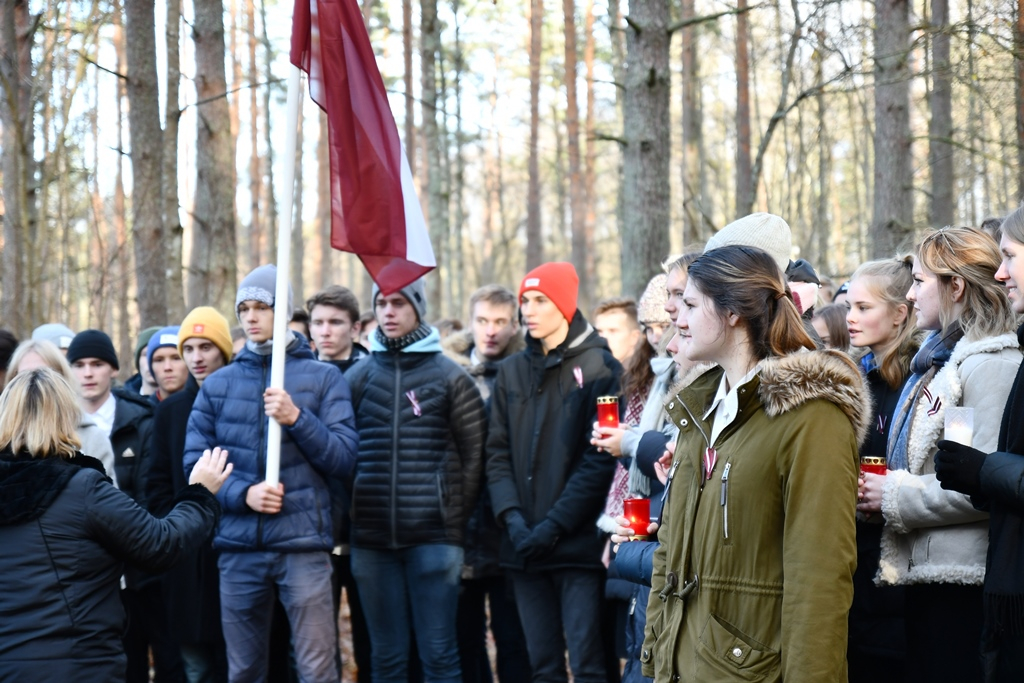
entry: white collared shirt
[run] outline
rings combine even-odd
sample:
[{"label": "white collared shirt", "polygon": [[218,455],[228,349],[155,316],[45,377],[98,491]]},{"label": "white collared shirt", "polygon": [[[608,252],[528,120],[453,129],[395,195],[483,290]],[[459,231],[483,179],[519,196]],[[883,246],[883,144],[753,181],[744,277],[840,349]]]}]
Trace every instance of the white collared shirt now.
[{"label": "white collared shirt", "polygon": [[88,413],[89,418],[95,423],[100,430],[109,437],[111,433],[116,411],[116,400],[112,392],[107,399],[95,413]]},{"label": "white collared shirt", "polygon": [[738,413],[738,389],[752,380],[760,370],[762,364],[758,363],[745,375],[738,381],[736,386],[729,389],[727,385],[727,376],[723,374],[715,397],[711,405],[702,417],[705,421],[714,411],[714,420],[709,444],[713,447],[721,433],[734,421]]}]

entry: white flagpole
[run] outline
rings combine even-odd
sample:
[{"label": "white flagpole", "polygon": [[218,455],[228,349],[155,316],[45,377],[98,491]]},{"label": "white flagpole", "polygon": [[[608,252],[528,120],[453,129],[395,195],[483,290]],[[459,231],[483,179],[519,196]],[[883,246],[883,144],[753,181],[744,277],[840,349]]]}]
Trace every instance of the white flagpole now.
[{"label": "white flagpole", "polygon": [[[275,295],[275,311],[271,363],[271,388],[284,388],[286,350],[286,334],[289,318],[287,313],[290,272],[290,253],[294,198],[294,186],[298,120],[301,107],[300,69],[290,63],[287,84],[287,115],[285,136],[283,185],[286,189],[282,208],[279,214],[277,241],[277,275]],[[266,482],[274,488],[279,484],[281,436],[281,426],[274,418],[269,418],[266,469]]]}]

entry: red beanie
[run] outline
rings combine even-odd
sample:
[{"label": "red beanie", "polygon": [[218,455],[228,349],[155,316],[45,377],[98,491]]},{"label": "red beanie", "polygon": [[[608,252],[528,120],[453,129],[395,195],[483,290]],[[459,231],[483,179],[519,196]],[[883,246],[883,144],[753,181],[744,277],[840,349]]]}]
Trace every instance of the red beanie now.
[{"label": "red beanie", "polygon": [[571,322],[577,310],[577,303],[579,279],[574,267],[571,263],[563,262],[550,262],[541,265],[529,272],[524,278],[519,290],[520,299],[524,292],[533,290],[540,291],[552,301],[566,319]]}]

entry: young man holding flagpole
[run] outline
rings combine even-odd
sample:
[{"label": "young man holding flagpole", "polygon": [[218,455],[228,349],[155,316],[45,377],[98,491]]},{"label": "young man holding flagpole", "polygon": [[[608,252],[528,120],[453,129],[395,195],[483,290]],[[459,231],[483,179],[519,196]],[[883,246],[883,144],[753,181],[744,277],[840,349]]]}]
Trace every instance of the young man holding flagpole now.
[{"label": "young man holding flagpole", "polygon": [[[224,511],[213,544],[220,551],[221,609],[231,683],[266,680],[267,647],[275,590],[288,613],[297,668],[302,681],[335,683],[338,679],[336,652],[338,643],[331,588],[330,553],[333,547],[329,479],[346,477],[353,469],[358,441],[348,387],[342,374],[315,359],[304,339],[286,331],[283,336],[287,371],[282,388],[269,387],[271,354],[275,332],[276,270],[273,265],[257,268],[243,280],[236,296],[237,314],[247,336],[246,345],[233,362],[203,382],[189,419],[185,448],[184,468],[188,474],[204,450],[217,445],[228,451],[234,467],[233,485],[217,492]],[[268,440],[268,417],[281,427],[279,482],[269,484],[265,477]],[[290,319],[291,295],[289,290],[287,308]]]}]

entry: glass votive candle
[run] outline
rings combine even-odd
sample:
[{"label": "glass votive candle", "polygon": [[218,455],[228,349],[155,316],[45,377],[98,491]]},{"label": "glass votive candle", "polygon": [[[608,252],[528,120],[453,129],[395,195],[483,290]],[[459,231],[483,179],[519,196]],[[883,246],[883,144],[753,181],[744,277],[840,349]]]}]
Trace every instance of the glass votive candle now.
[{"label": "glass votive candle", "polygon": [[969,447],[972,446],[973,434],[973,422],[974,412],[972,407],[950,407],[945,410],[944,421],[944,439],[956,442]]},{"label": "glass votive candle", "polygon": [[624,499],[623,504],[624,509],[623,514],[629,521],[629,528],[633,530],[635,540],[646,540],[648,536],[648,528],[650,524],[650,500],[645,498]]},{"label": "glass votive candle", "polygon": [[877,456],[862,456],[860,459],[860,469],[862,473],[869,473],[883,475],[887,475],[887,465],[885,457]]},{"label": "glass votive candle", "polygon": [[597,398],[597,408],[598,422],[601,427],[618,428],[620,425],[618,400],[618,396],[601,396]]}]

